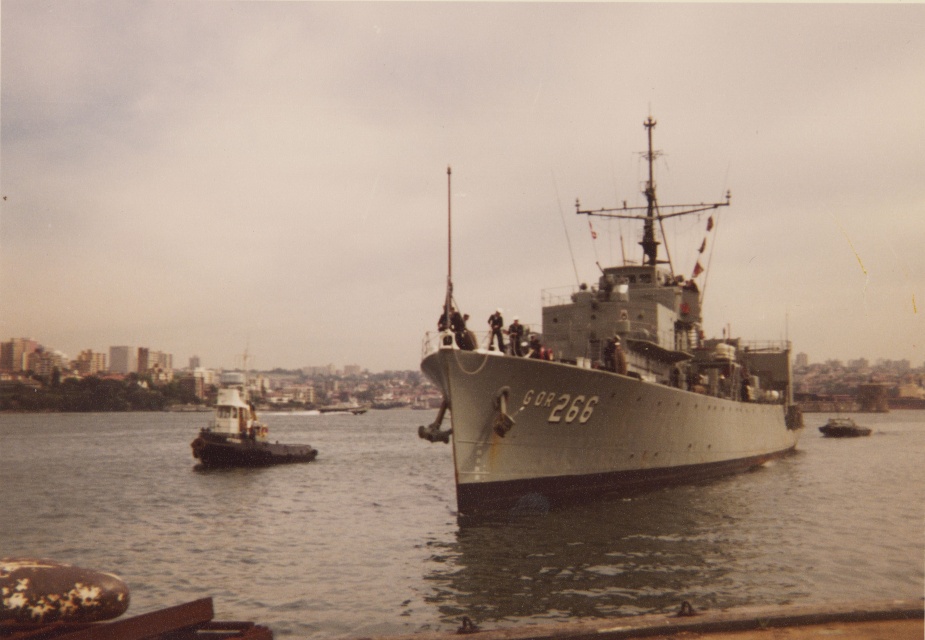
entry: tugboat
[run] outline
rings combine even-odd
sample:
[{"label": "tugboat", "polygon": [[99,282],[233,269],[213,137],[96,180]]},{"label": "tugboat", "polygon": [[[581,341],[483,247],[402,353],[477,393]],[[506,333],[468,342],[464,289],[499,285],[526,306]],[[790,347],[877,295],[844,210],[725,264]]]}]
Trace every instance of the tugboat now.
[{"label": "tugboat", "polygon": [[829,419],[826,425],[819,428],[824,437],[854,437],[869,436],[873,430],[857,425],[852,418],[840,418],[838,417]]},{"label": "tugboat", "polygon": [[217,398],[215,418],[208,427],[203,428],[191,444],[193,456],[203,468],[230,467],[258,467],[290,463],[311,462],[317,457],[318,451],[308,444],[284,444],[268,442],[268,427],[258,420],[254,406],[247,401],[246,377],[240,373],[224,374]]}]

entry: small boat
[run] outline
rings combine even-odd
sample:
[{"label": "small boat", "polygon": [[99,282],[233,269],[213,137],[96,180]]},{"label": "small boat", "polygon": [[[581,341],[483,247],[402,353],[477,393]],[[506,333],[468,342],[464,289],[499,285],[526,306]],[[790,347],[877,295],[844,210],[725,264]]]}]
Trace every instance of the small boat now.
[{"label": "small boat", "polygon": [[258,420],[253,404],[248,402],[246,378],[241,372],[224,375],[217,397],[215,417],[209,427],[203,428],[191,444],[193,455],[204,468],[227,467],[258,467],[290,463],[311,462],[317,457],[318,451],[308,444],[291,444],[271,443],[268,438],[268,427]]},{"label": "small boat", "polygon": [[869,436],[871,433],[871,429],[857,425],[852,418],[830,418],[826,425],[819,428],[825,437],[854,437]]},{"label": "small boat", "polygon": [[386,397],[382,397],[372,403],[372,408],[378,410],[386,410],[400,408],[407,408],[411,406],[411,401],[402,398]]},{"label": "small boat", "polygon": [[361,415],[365,413],[369,410],[369,405],[362,405],[354,401],[347,402],[322,406],[317,409],[321,414],[328,413],[350,413],[354,415]]}]

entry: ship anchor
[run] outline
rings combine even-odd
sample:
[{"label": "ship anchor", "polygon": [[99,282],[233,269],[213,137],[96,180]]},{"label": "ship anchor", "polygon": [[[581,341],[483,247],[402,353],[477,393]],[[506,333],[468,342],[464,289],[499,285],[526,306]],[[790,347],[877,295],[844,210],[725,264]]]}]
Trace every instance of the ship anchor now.
[{"label": "ship anchor", "polygon": [[434,422],[426,427],[422,425],[419,427],[418,434],[421,439],[425,439],[432,443],[437,442],[449,443],[450,436],[452,433],[452,428],[442,432],[440,428],[446,412],[449,406],[448,401],[444,398]]}]

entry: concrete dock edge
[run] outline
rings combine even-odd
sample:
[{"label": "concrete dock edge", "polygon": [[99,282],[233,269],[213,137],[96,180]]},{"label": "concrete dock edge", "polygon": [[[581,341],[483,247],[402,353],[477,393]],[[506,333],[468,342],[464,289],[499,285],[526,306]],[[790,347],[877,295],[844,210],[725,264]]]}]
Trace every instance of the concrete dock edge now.
[{"label": "concrete dock edge", "polygon": [[694,610],[693,615],[659,614],[620,618],[598,619],[571,622],[504,627],[494,627],[490,624],[461,618],[458,631],[427,632],[398,636],[387,636],[388,640],[446,640],[468,635],[474,640],[624,640],[637,638],[670,637],[685,633],[687,637],[709,638],[710,634],[806,627],[829,624],[850,625],[860,623],[872,623],[907,622],[902,627],[903,635],[897,636],[890,632],[863,634],[856,637],[904,637],[923,638],[922,630],[925,626],[925,603],[920,599],[822,605],[787,605],[739,608],[726,610]]}]

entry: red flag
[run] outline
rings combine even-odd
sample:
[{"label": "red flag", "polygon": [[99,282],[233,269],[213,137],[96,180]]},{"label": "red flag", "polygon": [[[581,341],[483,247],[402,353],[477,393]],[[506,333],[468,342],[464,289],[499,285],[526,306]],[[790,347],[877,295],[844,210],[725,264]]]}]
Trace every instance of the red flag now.
[{"label": "red flag", "polygon": [[590,219],[588,221],[592,239],[596,240],[597,238],[597,234],[593,228],[593,226]]},{"label": "red flag", "polygon": [[700,261],[698,261],[695,266],[692,274],[692,278],[696,278],[697,277],[703,272],[703,268],[699,262]]},{"label": "red flag", "polygon": [[706,245],[706,239],[704,239],[698,251],[698,252],[702,254],[704,252]]},{"label": "red flag", "polygon": [[708,231],[712,230],[712,229],[714,225],[713,217],[711,215],[708,219],[706,230]]}]

